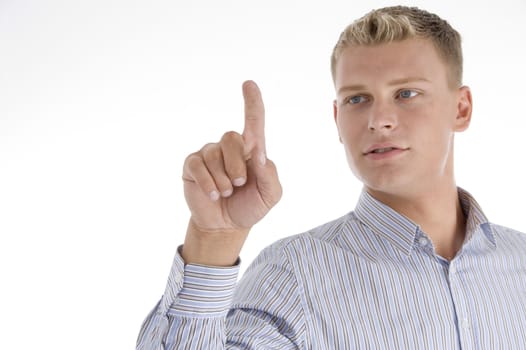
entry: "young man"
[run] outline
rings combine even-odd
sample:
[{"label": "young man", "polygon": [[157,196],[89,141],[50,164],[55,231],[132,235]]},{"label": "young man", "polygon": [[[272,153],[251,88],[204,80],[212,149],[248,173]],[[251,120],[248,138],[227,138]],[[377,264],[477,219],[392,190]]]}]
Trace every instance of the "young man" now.
[{"label": "young man", "polygon": [[245,128],[242,134],[229,132],[216,144],[209,144],[187,158],[183,174],[185,193],[191,216],[184,245],[178,249],[164,296],[145,321],[138,340],[137,349],[521,349],[526,345],[526,235],[489,223],[479,206],[469,193],[456,186],[453,168],[454,134],[469,127],[472,110],[471,90],[462,84],[462,58],[459,34],[446,22],[435,15],[415,8],[393,7],[373,11],[352,24],[342,33],[332,55],[332,71],[336,93],[334,119],[352,171],[365,186],[354,212],[305,233],[284,239],[265,249],[249,268],[237,286],[238,256],[248,232],[279,201],[281,190],[275,166],[265,155],[264,108],[260,92],[253,82],[243,84],[245,104]]}]

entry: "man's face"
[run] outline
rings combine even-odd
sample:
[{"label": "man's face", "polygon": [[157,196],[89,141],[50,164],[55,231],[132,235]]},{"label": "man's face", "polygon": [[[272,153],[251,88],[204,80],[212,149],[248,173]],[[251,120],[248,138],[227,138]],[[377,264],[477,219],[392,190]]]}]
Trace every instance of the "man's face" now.
[{"label": "man's face", "polygon": [[454,88],[448,83],[448,71],[432,43],[424,39],[409,39],[403,41],[373,46],[359,46],[344,49],[336,65],[335,82],[337,98],[334,104],[334,116],[341,141],[344,145],[351,170],[369,191],[397,195],[421,194],[453,183],[453,142],[454,132],[467,129],[471,114],[471,96],[468,87]]}]

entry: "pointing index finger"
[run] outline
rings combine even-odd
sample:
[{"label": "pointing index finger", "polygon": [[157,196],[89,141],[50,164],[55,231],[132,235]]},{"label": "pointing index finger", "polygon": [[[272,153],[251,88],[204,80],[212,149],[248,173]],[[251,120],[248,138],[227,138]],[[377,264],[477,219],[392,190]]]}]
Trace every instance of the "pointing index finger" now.
[{"label": "pointing index finger", "polygon": [[257,151],[257,156],[263,164],[266,150],[265,145],[265,135],[264,131],[265,121],[265,111],[261,93],[259,88],[255,82],[251,81],[246,81],[243,85],[243,93],[245,109],[245,122],[243,136],[248,147],[248,151],[252,153],[253,151]]}]

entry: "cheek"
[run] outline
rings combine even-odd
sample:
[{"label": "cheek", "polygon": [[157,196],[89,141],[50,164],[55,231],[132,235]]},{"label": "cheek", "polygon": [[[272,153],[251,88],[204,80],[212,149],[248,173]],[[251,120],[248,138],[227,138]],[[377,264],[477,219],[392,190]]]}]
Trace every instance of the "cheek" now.
[{"label": "cheek", "polygon": [[340,119],[337,124],[340,141],[344,146],[347,153],[354,153],[358,150],[361,141],[360,139],[364,134],[362,126],[355,121],[351,123],[349,119],[343,120]]},{"label": "cheek", "polygon": [[345,123],[339,126],[340,138],[343,145],[346,159],[349,167],[352,173],[361,181],[363,181],[362,171],[359,169],[362,169],[361,163],[362,149],[364,143],[361,139],[365,133],[363,131],[357,123]]},{"label": "cheek", "polygon": [[451,147],[453,134],[448,124],[442,118],[442,120],[434,118],[418,126],[415,130],[419,130],[420,136],[417,137],[419,145],[415,145],[418,151],[424,159],[428,159],[430,163],[428,164],[435,164],[442,168],[449,157],[452,151]]}]

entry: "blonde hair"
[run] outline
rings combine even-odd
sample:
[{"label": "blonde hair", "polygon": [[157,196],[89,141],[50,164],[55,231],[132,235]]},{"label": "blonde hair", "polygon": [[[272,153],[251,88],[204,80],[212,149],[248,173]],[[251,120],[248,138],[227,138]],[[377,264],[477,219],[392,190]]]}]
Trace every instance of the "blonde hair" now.
[{"label": "blonde hair", "polygon": [[430,39],[441,58],[448,67],[449,73],[449,80],[451,84],[458,87],[462,84],[462,70],[463,61],[460,34],[446,21],[436,15],[415,7],[395,6],[374,10],[347,26],[340,36],[331,56],[331,72],[334,81],[336,64],[344,49],[354,46],[369,46],[414,38]]}]

